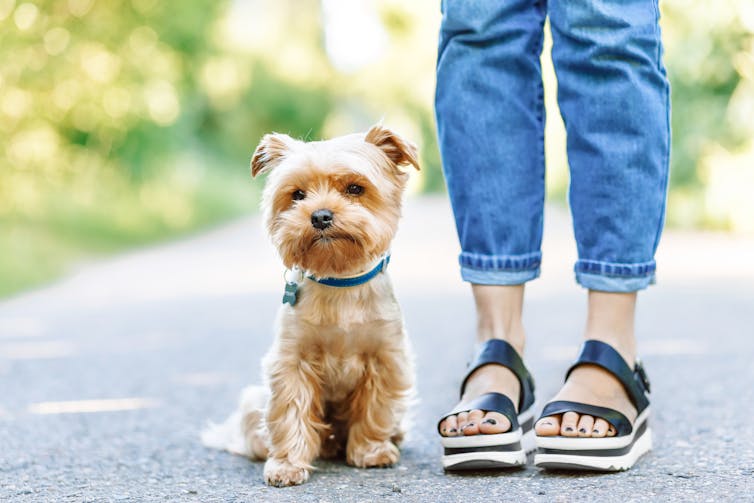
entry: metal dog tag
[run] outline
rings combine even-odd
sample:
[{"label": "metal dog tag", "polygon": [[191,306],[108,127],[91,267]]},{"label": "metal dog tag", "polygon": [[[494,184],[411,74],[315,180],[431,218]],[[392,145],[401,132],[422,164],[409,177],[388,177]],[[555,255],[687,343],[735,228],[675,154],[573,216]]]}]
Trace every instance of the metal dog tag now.
[{"label": "metal dog tag", "polygon": [[297,296],[298,284],[294,282],[286,282],[284,293],[282,301],[283,304],[287,303],[294,307],[297,300]]}]

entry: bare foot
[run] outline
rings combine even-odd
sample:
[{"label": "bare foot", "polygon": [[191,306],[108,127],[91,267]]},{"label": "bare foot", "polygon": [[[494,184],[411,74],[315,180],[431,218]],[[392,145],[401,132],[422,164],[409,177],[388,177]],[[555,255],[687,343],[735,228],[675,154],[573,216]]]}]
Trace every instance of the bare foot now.
[{"label": "bare foot", "polygon": [[[476,370],[470,377],[467,382],[464,394],[459,405],[467,402],[485,393],[492,392],[499,392],[509,397],[517,410],[520,390],[520,383],[511,370],[500,365],[488,364]],[[469,411],[447,417],[440,425],[440,431],[443,436],[456,436],[503,433],[509,430],[511,426],[509,419],[497,412],[484,412],[480,410]]]},{"label": "bare foot", "polygon": [[[629,366],[633,369],[635,357],[634,321],[636,302],[636,292],[628,293],[611,293],[590,290],[588,297],[588,313],[585,334],[587,340],[591,339],[600,340],[610,345],[618,351]],[[564,385],[552,401],[567,400],[617,410],[633,423],[638,415],[636,410],[619,380],[601,367],[593,365],[581,365],[573,370]],[[574,412],[565,413],[541,418],[535,425],[535,431],[538,436],[592,437],[597,438],[615,436],[617,432],[614,427],[601,418]]]},{"label": "bare foot", "polygon": [[[614,409],[625,415],[632,423],[636,419],[637,413],[624,389],[620,383],[614,376],[598,366],[590,365],[582,365],[573,370],[565,384],[553,399],[553,401],[564,400],[577,402]],[[604,419],[574,412],[567,412],[559,415],[543,417],[535,424],[535,432],[539,436],[591,437],[596,438],[616,436],[616,429]]]},{"label": "bare foot", "polygon": [[[472,284],[472,290],[477,310],[477,341],[482,342],[491,339],[503,339],[513,346],[519,355],[523,354],[525,335],[521,319],[524,293],[524,285],[515,285],[509,286]],[[459,406],[485,393],[498,392],[510,398],[517,411],[519,402],[520,382],[512,371],[500,365],[488,364],[478,369],[469,376]],[[479,409],[447,417],[440,425],[441,434],[448,437],[503,433],[509,431],[511,424],[508,418],[497,412],[484,412]]]}]

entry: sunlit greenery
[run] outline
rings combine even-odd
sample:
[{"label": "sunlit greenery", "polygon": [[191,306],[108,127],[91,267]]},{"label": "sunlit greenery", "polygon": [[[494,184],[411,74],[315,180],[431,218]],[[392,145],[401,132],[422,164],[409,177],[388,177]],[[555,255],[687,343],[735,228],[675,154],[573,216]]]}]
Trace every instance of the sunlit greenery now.
[{"label": "sunlit greenery", "polygon": [[669,216],[670,222],[676,225],[713,227],[752,233],[754,229],[754,199],[750,196],[754,185],[754,3],[750,0],[723,0],[713,3],[688,0],[666,0],[664,4],[664,32],[667,48],[667,64],[673,92],[673,156]]},{"label": "sunlit greenery", "polygon": [[[337,17],[332,10],[355,2],[304,0],[0,0],[0,296],[30,286],[62,273],[71,264],[96,254],[163,239],[251,211],[257,204],[260,183],[248,179],[248,158],[258,139],[267,131],[282,131],[301,138],[314,139],[355,131],[381,119],[421,145],[422,170],[411,190],[442,190],[443,186],[432,115],[436,40],[440,14],[437,0],[358,2],[377,27],[368,32],[358,26],[347,42],[332,36],[331,27],[356,22],[353,17]],[[754,231],[754,200],[748,193],[754,186],[754,6],[750,0],[725,0],[713,4],[688,0],[662,1],[667,63],[673,88],[673,165],[668,221],[675,225]],[[557,116],[554,77],[546,65],[548,117],[548,192],[559,200],[568,185],[563,133]],[[339,64],[330,43],[351,48],[349,63]]]}]

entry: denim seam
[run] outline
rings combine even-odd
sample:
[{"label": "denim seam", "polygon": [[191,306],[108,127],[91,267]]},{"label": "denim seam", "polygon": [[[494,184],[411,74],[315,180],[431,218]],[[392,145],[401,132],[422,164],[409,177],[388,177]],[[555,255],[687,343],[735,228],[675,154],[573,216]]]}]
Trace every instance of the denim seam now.
[{"label": "denim seam", "polygon": [[654,275],[656,270],[656,264],[654,260],[653,261],[638,263],[615,263],[591,260],[579,259],[574,266],[575,273],[590,274],[619,278],[635,278],[650,277]]},{"label": "denim seam", "polygon": [[468,267],[462,267],[461,270],[462,279],[472,284],[491,285],[519,285],[535,279],[540,276],[540,268],[528,270],[515,271],[481,270]]},{"label": "denim seam", "polygon": [[537,270],[541,264],[541,252],[538,251],[525,254],[517,255],[485,255],[468,252],[462,252],[459,256],[459,264],[464,268],[472,269],[482,271],[528,271]]},{"label": "denim seam", "polygon": [[539,216],[539,230],[536,242],[536,247],[541,247],[544,229],[544,200],[546,197],[546,168],[545,143],[546,111],[544,101],[544,88],[542,71],[541,58],[544,46],[544,28],[547,18],[546,7],[542,6],[542,16],[539,27],[539,34],[538,41],[534,49],[534,55],[539,66],[539,78],[536,83],[536,115],[538,122],[538,145],[537,152],[539,159],[538,165],[541,170],[541,180],[542,193],[541,210]]},{"label": "denim seam", "polygon": [[590,290],[610,292],[635,292],[643,289],[655,283],[655,274],[647,276],[639,277],[619,277],[576,272],[576,280],[578,284]]},{"label": "denim seam", "polygon": [[581,275],[594,276],[598,276],[610,278],[623,279],[635,279],[650,278],[655,275],[655,271],[650,272],[645,274],[637,275],[628,275],[599,272],[579,270],[576,270],[575,273]]},{"label": "denim seam", "polygon": [[658,226],[653,245],[653,254],[657,249],[664,225],[667,202],[667,196],[669,176],[670,166],[669,167],[671,133],[670,124],[670,91],[669,84],[666,82],[665,97],[665,106],[666,110],[665,114],[666,128],[665,151],[663,157],[663,161],[664,173],[662,182],[662,190],[664,195],[661,208]]},{"label": "denim seam", "polygon": [[652,2],[655,12],[655,29],[657,44],[657,70],[664,76],[665,84],[664,100],[665,102],[665,125],[666,133],[663,157],[663,163],[664,173],[662,183],[663,191],[664,195],[660,212],[658,226],[653,245],[653,254],[657,249],[664,225],[667,202],[667,196],[670,166],[671,131],[670,118],[670,85],[667,79],[665,70],[662,63],[662,58],[663,50],[660,23],[659,0],[655,0]]}]

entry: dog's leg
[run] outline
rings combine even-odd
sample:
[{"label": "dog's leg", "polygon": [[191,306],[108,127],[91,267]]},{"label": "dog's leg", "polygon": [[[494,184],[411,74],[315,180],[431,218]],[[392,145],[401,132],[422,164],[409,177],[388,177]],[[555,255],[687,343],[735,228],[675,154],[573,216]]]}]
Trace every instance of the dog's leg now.
[{"label": "dog's leg", "polygon": [[270,452],[264,468],[265,479],[268,484],[279,487],[302,484],[307,480],[313,467],[311,463],[318,455],[321,443],[321,431],[328,427],[323,422],[323,406],[318,378],[305,361],[298,360],[289,362],[276,360],[270,373],[270,386],[271,394],[267,416],[267,425],[270,436]]},{"label": "dog's leg", "polygon": [[413,384],[410,361],[406,355],[399,351],[381,352],[381,353],[365,362],[365,372],[363,380],[357,387],[350,398],[351,403],[348,438],[346,450],[348,464],[360,467],[370,467],[389,466],[394,464],[400,459],[400,451],[392,439],[401,437],[401,420],[406,411]]}]

